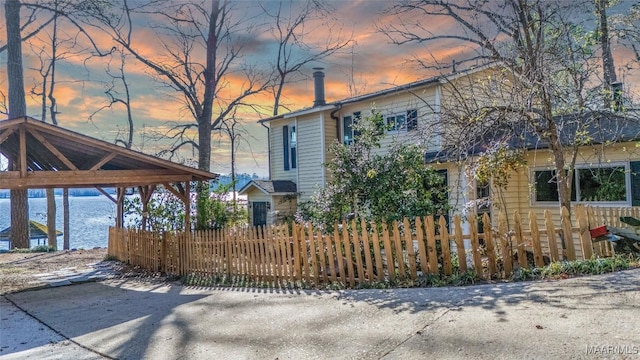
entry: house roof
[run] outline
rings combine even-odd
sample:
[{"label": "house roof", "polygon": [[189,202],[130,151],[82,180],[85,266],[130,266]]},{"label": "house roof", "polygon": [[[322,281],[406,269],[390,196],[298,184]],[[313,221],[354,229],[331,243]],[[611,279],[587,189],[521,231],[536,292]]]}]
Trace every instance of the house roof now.
[{"label": "house roof", "polygon": [[0,172],[0,188],[5,189],[94,187],[125,187],[215,179],[219,175],[175,163],[100,140],[28,117],[22,117],[0,121],[0,154],[15,161],[19,166],[18,170]]},{"label": "house roof", "polygon": [[252,180],[239,190],[239,194],[244,194],[252,187],[254,187],[266,194],[272,195],[277,194],[289,194],[297,192],[297,187],[295,183],[291,181],[285,180]]},{"label": "house roof", "polygon": [[[561,115],[553,118],[560,129],[560,139],[562,144],[566,146],[574,143],[576,134],[580,129],[582,138],[586,144],[602,144],[610,142],[624,142],[640,140],[640,118],[632,116],[627,116],[617,113],[594,111],[579,115],[575,114]],[[476,156],[484,153],[491,144],[498,142],[505,143],[510,149],[536,150],[549,149],[548,139],[542,139],[529,123],[521,122],[505,122],[498,126],[490,127],[480,136],[469,141],[468,148],[462,152],[458,149],[445,148],[441,151],[425,153],[425,162],[446,161],[456,160],[461,157]]]},{"label": "house roof", "polygon": [[347,104],[363,101],[387,95],[406,91],[428,85],[441,83],[452,80],[459,77],[467,75],[495,66],[494,63],[470,68],[466,70],[454,72],[442,75],[439,75],[424,79],[419,80],[405,84],[361,95],[330,102],[325,105],[313,107],[308,107],[291,112],[264,119],[257,121],[260,123],[269,122],[275,120],[326,110],[334,109]]}]

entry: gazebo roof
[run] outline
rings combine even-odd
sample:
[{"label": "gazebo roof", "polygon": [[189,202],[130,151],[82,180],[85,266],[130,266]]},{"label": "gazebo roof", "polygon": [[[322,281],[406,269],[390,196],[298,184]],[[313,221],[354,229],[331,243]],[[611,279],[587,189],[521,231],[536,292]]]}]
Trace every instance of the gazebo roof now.
[{"label": "gazebo roof", "polygon": [[0,121],[0,153],[18,164],[18,170],[0,171],[0,189],[52,188],[97,187],[128,187],[214,179],[219,175],[196,169],[132,150],[59,127],[48,124],[29,117],[23,117]]}]

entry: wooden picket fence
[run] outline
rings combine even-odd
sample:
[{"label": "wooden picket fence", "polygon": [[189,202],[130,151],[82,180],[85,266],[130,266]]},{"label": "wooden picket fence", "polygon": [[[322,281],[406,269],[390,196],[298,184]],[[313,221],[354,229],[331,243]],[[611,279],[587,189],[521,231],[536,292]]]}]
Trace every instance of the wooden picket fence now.
[{"label": "wooden picket fence", "polygon": [[[560,226],[556,226],[549,211],[545,211],[543,219],[538,219],[534,211],[523,217],[517,212],[513,214],[509,230],[505,216],[500,217],[495,227],[485,226],[485,232],[478,232],[476,214],[470,214],[466,223],[469,233],[464,233],[465,224],[460,216],[454,216],[450,225],[444,217],[435,218],[430,216],[407,219],[387,225],[353,221],[339,223],[331,234],[324,233],[308,225],[287,225],[258,228],[239,228],[207,231],[158,233],[110,227],[108,252],[122,261],[151,270],[177,275],[225,276],[269,283],[303,282],[312,287],[338,281],[353,288],[356,284],[399,279],[416,279],[427,274],[450,275],[474,269],[476,276],[487,279],[509,278],[517,268],[541,267],[550,261],[586,259],[613,255],[609,242],[593,242],[588,229],[605,224],[611,224],[615,217],[622,216],[628,210],[575,206],[573,214],[573,224],[567,210],[563,208]],[[640,209],[629,210],[628,215],[640,215]],[[483,223],[488,225],[491,221],[485,213]]]}]

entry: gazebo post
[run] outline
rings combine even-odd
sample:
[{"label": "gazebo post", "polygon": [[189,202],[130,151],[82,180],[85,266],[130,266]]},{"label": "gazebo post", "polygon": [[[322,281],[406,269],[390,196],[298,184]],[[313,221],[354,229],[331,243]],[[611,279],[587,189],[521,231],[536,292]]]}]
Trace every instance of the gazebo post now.
[{"label": "gazebo post", "polygon": [[191,222],[190,211],[191,205],[190,190],[190,183],[188,180],[185,185],[185,230],[190,232],[191,228]]},{"label": "gazebo post", "polygon": [[118,228],[123,228],[124,214],[124,198],[125,192],[126,194],[125,188],[119,187],[117,189],[117,198],[116,205],[117,209],[116,222],[115,226]]}]

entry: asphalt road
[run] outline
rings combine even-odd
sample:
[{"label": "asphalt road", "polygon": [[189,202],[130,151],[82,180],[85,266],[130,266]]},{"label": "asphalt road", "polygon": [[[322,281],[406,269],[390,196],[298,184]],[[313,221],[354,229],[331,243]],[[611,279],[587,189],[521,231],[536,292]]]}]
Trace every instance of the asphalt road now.
[{"label": "asphalt road", "polygon": [[582,359],[613,358],[640,359],[640,269],[616,273],[556,281],[491,284],[465,287],[412,289],[340,291],[283,291],[264,289],[204,289],[184,287],[178,284],[152,284],[131,280],[108,280],[13,294],[0,299],[0,358],[5,359],[321,359],[460,359]]}]

